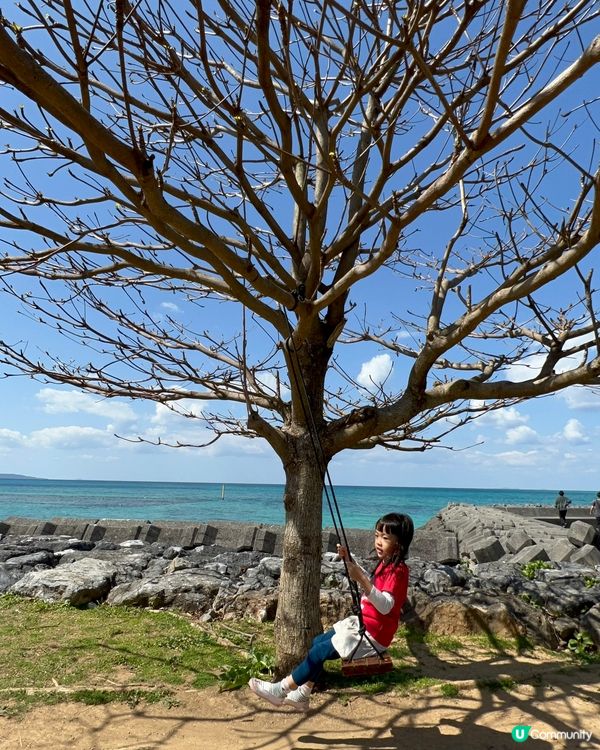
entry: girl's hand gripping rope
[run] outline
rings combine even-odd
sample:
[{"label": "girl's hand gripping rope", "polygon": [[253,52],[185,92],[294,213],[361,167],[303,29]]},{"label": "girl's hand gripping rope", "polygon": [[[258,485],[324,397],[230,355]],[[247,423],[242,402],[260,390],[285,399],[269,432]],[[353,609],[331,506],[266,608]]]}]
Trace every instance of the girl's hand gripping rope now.
[{"label": "girl's hand gripping rope", "polygon": [[357,582],[366,593],[370,593],[372,586],[368,576],[362,568],[352,560],[349,552],[347,548],[338,544],[337,547],[337,553],[340,558],[345,561],[349,577],[353,580]]}]

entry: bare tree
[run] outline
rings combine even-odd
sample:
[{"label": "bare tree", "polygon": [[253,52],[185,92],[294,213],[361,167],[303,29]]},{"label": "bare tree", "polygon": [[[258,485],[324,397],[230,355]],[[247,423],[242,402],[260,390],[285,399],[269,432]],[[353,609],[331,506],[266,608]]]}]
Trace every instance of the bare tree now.
[{"label": "bare tree", "polygon": [[[56,345],[33,349],[5,334],[0,348],[5,367],[98,393],[177,404],[182,398],[219,403],[202,413],[215,432],[264,437],[280,457],[286,475],[284,560],[276,627],[279,663],[284,669],[298,658],[320,625],[318,609],[323,473],[331,458],[346,448],[427,449],[458,426],[488,410],[578,384],[599,385],[600,366],[593,255],[600,239],[597,100],[580,85],[600,61],[600,37],[591,38],[600,10],[595,0],[376,0],[303,0],[275,3],[265,0],[22,1],[0,25],[1,125],[4,131],[0,275],[5,293],[15,295],[37,320],[82,344],[79,362],[59,357]],[[403,388],[360,386],[345,367],[345,344],[386,349],[406,375]],[[149,302],[161,295],[185,308],[184,316],[152,316]],[[376,284],[388,312],[372,321],[367,301]],[[239,306],[238,326],[226,331],[217,311]],[[510,377],[514,363],[531,365],[527,379]]]}]

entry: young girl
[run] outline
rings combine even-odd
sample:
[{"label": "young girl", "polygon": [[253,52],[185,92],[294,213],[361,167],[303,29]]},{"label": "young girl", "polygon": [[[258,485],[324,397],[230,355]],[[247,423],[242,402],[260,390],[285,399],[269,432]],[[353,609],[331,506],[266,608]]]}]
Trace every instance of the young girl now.
[{"label": "young girl", "polygon": [[349,559],[348,550],[338,545],[338,555],[346,561],[349,575],[362,588],[361,609],[367,636],[360,638],[358,617],[354,615],[334,624],[333,628],[315,638],[305,659],[289,675],[279,682],[271,683],[255,678],[250,678],[249,687],[255,694],[276,706],[283,705],[305,712],[309,707],[309,697],[315,682],[320,676],[325,661],[340,658],[361,658],[385,651],[392,641],[398,627],[401,610],[407,596],[409,572],[405,562],[414,531],[413,522],[406,514],[392,513],[379,518],[375,526],[375,551],[379,562],[371,579],[361,567]]}]

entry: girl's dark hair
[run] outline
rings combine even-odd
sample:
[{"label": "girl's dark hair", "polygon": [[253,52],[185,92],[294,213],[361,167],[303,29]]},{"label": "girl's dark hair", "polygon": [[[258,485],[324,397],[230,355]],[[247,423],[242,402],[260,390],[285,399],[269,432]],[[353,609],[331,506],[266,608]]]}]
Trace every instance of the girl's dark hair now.
[{"label": "girl's dark hair", "polygon": [[410,516],[400,513],[391,513],[385,515],[378,519],[375,525],[375,529],[380,532],[394,536],[398,542],[398,548],[388,563],[395,565],[405,560],[408,555],[408,551],[414,534],[414,525]]}]

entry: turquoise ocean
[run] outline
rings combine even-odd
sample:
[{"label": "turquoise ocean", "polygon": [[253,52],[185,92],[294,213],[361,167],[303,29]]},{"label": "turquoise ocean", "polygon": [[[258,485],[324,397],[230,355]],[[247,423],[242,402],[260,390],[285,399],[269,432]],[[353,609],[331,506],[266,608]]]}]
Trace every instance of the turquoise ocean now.
[{"label": "turquoise ocean", "polygon": [[[226,520],[270,524],[283,524],[283,485],[263,484],[89,481],[30,479],[14,479],[0,479],[0,520],[13,516],[18,516],[46,520],[56,517],[108,519],[126,519],[150,521],[177,520],[200,522],[211,520]],[[387,512],[400,511],[411,515],[418,528],[450,503],[464,503],[476,505],[506,504],[511,505],[533,504],[552,505],[558,491],[545,490],[403,487],[335,486],[334,491],[345,528],[371,528],[376,518]],[[564,488],[574,505],[586,505],[592,502],[596,492],[570,491]],[[326,497],[324,498],[324,527],[333,526]]]}]

